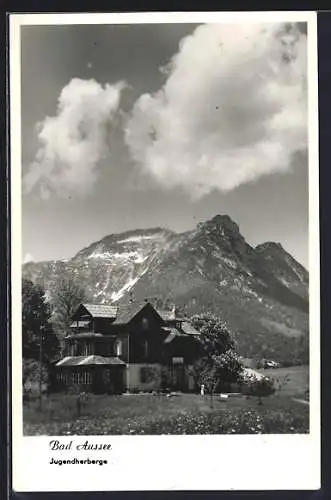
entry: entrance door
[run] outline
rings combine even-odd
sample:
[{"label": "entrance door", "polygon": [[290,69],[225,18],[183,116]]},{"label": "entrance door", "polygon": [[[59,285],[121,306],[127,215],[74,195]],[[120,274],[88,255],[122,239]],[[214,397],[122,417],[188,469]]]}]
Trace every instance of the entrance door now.
[{"label": "entrance door", "polygon": [[122,366],[117,366],[115,367],[108,367],[103,370],[103,392],[110,394],[122,394],[124,391],[124,371]]},{"label": "entrance door", "polygon": [[173,388],[176,390],[181,391],[185,391],[186,387],[186,380],[185,367],[182,365],[177,365],[173,366]]}]

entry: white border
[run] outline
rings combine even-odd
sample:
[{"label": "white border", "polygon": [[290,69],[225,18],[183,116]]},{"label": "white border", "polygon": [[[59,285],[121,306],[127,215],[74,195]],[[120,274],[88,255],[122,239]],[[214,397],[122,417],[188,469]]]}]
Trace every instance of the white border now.
[{"label": "white border", "polygon": [[[10,27],[11,188],[12,284],[12,362],[13,402],[12,419],[13,487],[15,491],[100,491],[123,490],[221,490],[320,489],[320,315],[319,220],[318,149],[317,24],[317,13],[303,12],[186,13],[72,14],[10,14]],[[161,436],[61,437],[62,441],[89,439],[95,443],[111,442],[113,449],[107,456],[98,454],[98,458],[108,458],[108,466],[49,466],[49,437],[23,437],[22,428],[21,341],[21,167],[20,26],[25,25],[91,24],[174,23],[211,23],[272,22],[300,21],[308,23],[309,165],[309,236],[310,312],[310,419],[311,431],[309,435],[215,436]],[[81,452],[78,458],[85,458]]]}]

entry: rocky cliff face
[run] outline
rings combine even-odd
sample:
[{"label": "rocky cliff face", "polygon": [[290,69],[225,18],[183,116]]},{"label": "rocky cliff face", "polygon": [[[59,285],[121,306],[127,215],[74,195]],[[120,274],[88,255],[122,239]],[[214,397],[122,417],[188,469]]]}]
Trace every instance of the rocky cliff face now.
[{"label": "rocky cliff face", "polygon": [[218,215],[209,221],[199,224],[195,230],[179,234],[160,228],[132,231],[108,236],[84,249],[68,261],[30,263],[23,265],[23,276],[42,284],[50,296],[58,275],[73,273],[86,290],[89,300],[98,303],[124,303],[130,300],[166,300],[174,303],[186,310],[187,314],[205,311],[210,311],[225,318],[236,333],[240,351],[246,356],[262,355],[279,359],[284,362],[307,361],[308,337],[308,272],[277,243],[267,242],[254,248],[248,244],[240,233],[238,225],[226,215]]}]

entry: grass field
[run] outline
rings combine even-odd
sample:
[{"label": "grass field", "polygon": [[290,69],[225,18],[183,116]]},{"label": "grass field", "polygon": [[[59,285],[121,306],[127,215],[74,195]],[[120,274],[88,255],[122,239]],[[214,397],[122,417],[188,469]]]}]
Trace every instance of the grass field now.
[{"label": "grass field", "polygon": [[[209,396],[202,397],[194,394],[180,394],[170,397],[147,394],[138,395],[104,396],[89,395],[78,415],[76,405],[77,397],[73,395],[53,394],[43,400],[42,411],[38,410],[38,400],[33,400],[23,406],[24,435],[97,435],[134,434],[208,434],[305,433],[309,431],[309,407],[294,401],[292,397],[301,397],[305,392],[307,385],[308,367],[297,367],[276,370],[264,370],[265,374],[279,379],[277,383],[278,389],[274,395],[264,398],[261,405],[257,397],[232,396],[223,401],[215,395],[212,402]],[[290,379],[284,384],[285,377]]]},{"label": "grass field", "polygon": [[273,369],[259,369],[258,371],[266,376],[271,377],[275,380],[275,387],[277,391],[283,396],[300,397],[304,397],[305,394],[309,386],[309,366],[296,366],[292,367]]}]

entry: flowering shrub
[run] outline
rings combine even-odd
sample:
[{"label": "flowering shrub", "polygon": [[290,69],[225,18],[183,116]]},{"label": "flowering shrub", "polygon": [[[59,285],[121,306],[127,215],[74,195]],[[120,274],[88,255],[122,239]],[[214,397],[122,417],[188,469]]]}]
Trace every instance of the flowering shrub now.
[{"label": "flowering shrub", "polygon": [[274,380],[266,377],[257,378],[256,376],[252,376],[243,381],[242,392],[245,394],[254,396],[263,397],[271,395],[275,393],[275,385]]},{"label": "flowering shrub", "polygon": [[200,332],[200,342],[203,355],[193,366],[193,375],[196,385],[204,385],[208,394],[230,390],[231,384],[240,381],[243,368],[242,362],[235,350],[236,345],[233,339],[232,333],[228,325],[221,319],[211,314],[204,314],[202,315],[196,315],[191,318],[192,325]]},{"label": "flowering shrub", "polygon": [[160,416],[141,417],[114,422],[101,416],[91,419],[84,417],[68,422],[51,422],[47,424],[35,426],[31,425],[25,425],[25,434],[45,434],[64,435],[68,434],[83,435],[110,435],[127,434],[160,435],[164,434],[175,435],[220,434],[276,434],[309,433],[309,415],[308,411],[299,412],[293,409],[267,409],[262,413],[252,409],[242,410],[235,412],[230,410],[219,413],[195,414],[191,412],[166,417]]},{"label": "flowering shrub", "polygon": [[43,364],[41,367],[41,374],[40,371],[40,364],[38,361],[31,359],[23,359],[22,369],[23,395],[23,403],[28,401],[35,396],[39,394],[40,374],[41,376],[42,392],[46,392],[48,385],[48,374],[47,367]]}]

